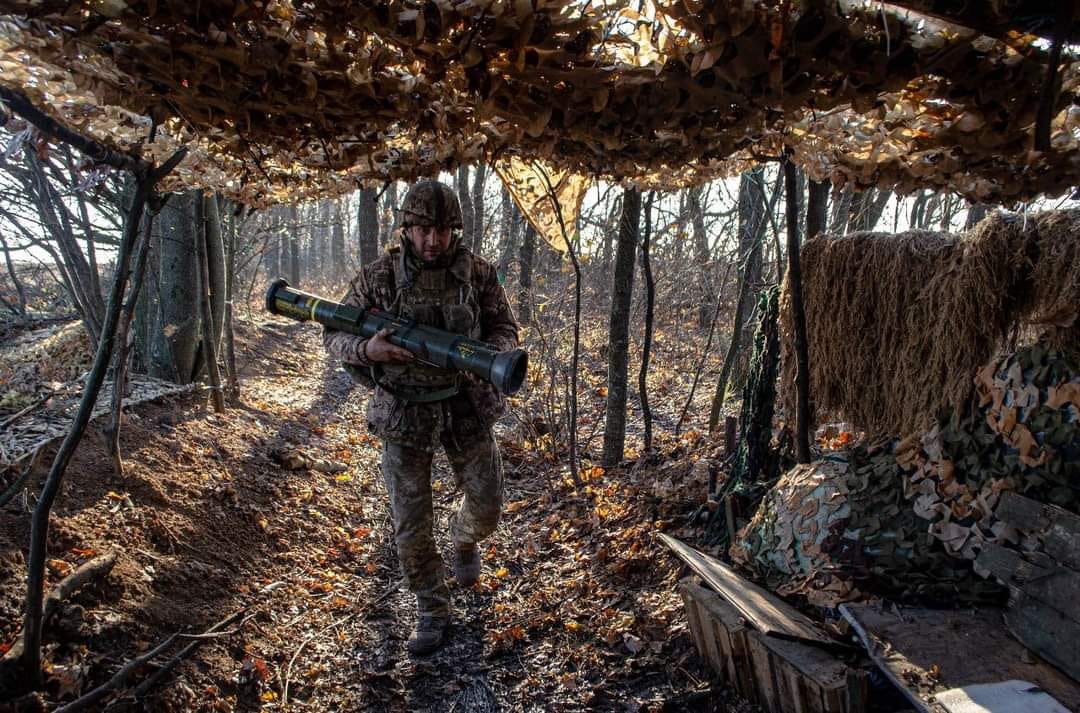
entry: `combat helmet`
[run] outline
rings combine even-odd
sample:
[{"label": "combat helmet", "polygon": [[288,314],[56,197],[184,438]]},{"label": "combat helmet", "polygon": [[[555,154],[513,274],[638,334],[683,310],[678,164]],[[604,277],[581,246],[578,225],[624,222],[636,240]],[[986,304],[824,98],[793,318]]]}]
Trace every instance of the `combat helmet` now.
[{"label": "combat helmet", "polygon": [[412,186],[405,196],[400,209],[401,226],[407,228],[413,226],[432,226],[459,229],[463,227],[461,208],[457,196],[450,187],[436,180],[427,179],[418,182]]}]

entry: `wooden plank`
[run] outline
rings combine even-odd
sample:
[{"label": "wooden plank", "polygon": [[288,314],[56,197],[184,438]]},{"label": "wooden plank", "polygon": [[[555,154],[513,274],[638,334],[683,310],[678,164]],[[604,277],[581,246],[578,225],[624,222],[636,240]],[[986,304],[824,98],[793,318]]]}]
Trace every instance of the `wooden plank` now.
[{"label": "wooden plank", "polygon": [[764,642],[773,655],[774,672],[777,686],[784,709],[793,713],[820,713],[822,706],[820,689],[804,677],[791,662],[786,660],[782,647],[775,647],[774,644],[786,644],[792,646],[802,646],[794,642],[789,642],[771,637],[763,637]]},{"label": "wooden plank", "polygon": [[982,548],[976,560],[976,565],[979,569],[988,571],[996,578],[1007,585],[1019,583],[1049,575],[1052,570],[1027,561],[1018,551],[1001,546],[994,543],[987,542],[982,544]]},{"label": "wooden plank", "polygon": [[713,628],[713,632],[716,640],[718,648],[721,652],[724,659],[724,665],[722,673],[722,677],[729,686],[737,689],[739,685],[739,674],[731,640],[731,636],[725,627],[714,619],[710,624]]},{"label": "wooden plank", "polygon": [[1046,553],[1065,566],[1075,570],[1080,570],[1080,516],[1054,505],[1037,502],[1013,492],[1005,492],[995,509],[995,516],[1020,529],[1041,533]]},{"label": "wooden plank", "polygon": [[1063,565],[1074,570],[1080,570],[1080,534],[1073,530],[1071,524],[1067,526],[1059,522],[1053,522],[1044,537],[1043,542],[1045,552]]},{"label": "wooden plank", "polygon": [[1015,586],[1025,595],[1057,611],[1064,619],[1080,624],[1080,574],[1068,569],[1062,568],[1041,577],[1033,577]]},{"label": "wooden plank", "polygon": [[1002,623],[1002,610],[989,608],[975,610],[883,609],[880,605],[847,603],[840,606],[841,614],[848,620],[875,662],[919,711],[942,711],[933,698],[935,693],[972,684],[1015,679],[1029,682],[1044,690],[1070,710],[1080,710],[1080,685],[1047,662],[1032,658]]},{"label": "wooden plank", "polygon": [[1044,517],[1042,504],[1011,491],[1003,493],[997,505],[994,509],[994,514],[1000,519],[1017,528],[1032,531],[1042,531],[1049,525],[1049,521]]},{"label": "wooden plank", "polygon": [[758,698],[757,690],[754,684],[752,666],[750,660],[748,637],[751,632],[747,627],[743,626],[736,629],[728,629],[727,632],[730,644],[730,660],[734,669],[738,691],[751,702],[757,702]]},{"label": "wooden plank", "polygon": [[846,713],[862,713],[866,711],[869,695],[867,674],[863,671],[855,669],[848,669],[846,676],[847,680],[846,691],[847,696],[841,707],[837,710]]},{"label": "wooden plank", "polygon": [[815,623],[803,614],[762,588],[742,578],[730,568],[717,560],[694,549],[671,536],[661,533],[660,538],[667,546],[730,603],[758,630],[765,634],[798,640],[803,640],[830,647],[837,647],[837,643],[817,627]]},{"label": "wooden plank", "polygon": [[849,708],[845,703],[849,698],[847,688],[850,670],[847,665],[820,648],[800,642],[790,641],[767,636],[765,642],[773,655],[774,668],[784,671],[785,676],[798,676],[799,686],[791,691],[801,697],[796,703],[801,710],[830,713],[864,713],[864,696],[857,707]]},{"label": "wooden plank", "polygon": [[1076,623],[1080,621],[1080,573],[1064,567],[1047,568],[1028,561],[1021,553],[992,543],[985,543],[976,561],[977,566],[988,571],[1009,587],[1052,608],[1061,616]]},{"label": "wooden plank", "polygon": [[1009,631],[1028,647],[1075,679],[1080,681],[1080,624],[1064,615],[1059,611],[1023,591],[1012,591],[1005,621]]},{"label": "wooden plank", "polygon": [[718,676],[723,676],[727,666],[727,659],[726,654],[718,637],[717,627],[700,602],[698,602],[699,612],[701,617],[703,637],[706,647],[707,657]]},{"label": "wooden plank", "polygon": [[775,655],[785,661],[800,674],[824,689],[842,689],[846,684],[847,666],[841,661],[820,648],[792,641],[771,638],[765,643]]},{"label": "wooden plank", "polygon": [[712,591],[696,585],[688,585],[687,590],[696,601],[700,609],[703,630],[711,620],[713,636],[721,653],[725,658],[725,678],[740,694],[752,700],[757,699],[746,641],[746,629],[745,621],[737,610]]},{"label": "wooden plank", "polygon": [[756,631],[747,631],[750,658],[754,673],[754,677],[761,707],[770,713],[786,713],[784,702],[780,699],[776,684],[771,652],[765,644],[766,635]]},{"label": "wooden plank", "polygon": [[[694,578],[688,578],[679,583],[680,593],[694,610],[693,618],[699,620],[702,631],[712,627],[712,636],[705,632],[704,638],[715,640],[716,654],[710,649],[699,649],[729,686],[748,699],[758,701],[765,707],[776,706],[778,710],[795,713],[846,713],[848,667],[819,646],[764,635],[752,644],[748,638],[759,634],[748,629],[744,618],[737,609],[713,591],[705,588]],[[717,653],[724,663],[722,672],[714,662]],[[863,713],[863,708],[855,708],[851,713]],[[768,656],[756,649],[764,647]]]},{"label": "wooden plank", "polygon": [[696,602],[692,595],[688,589],[689,586],[694,586],[688,580],[684,580],[679,583],[678,590],[684,602],[684,606],[687,614],[689,632],[696,648],[700,655],[704,658],[706,657],[706,647],[702,632],[702,624],[701,619]]},{"label": "wooden plank", "polygon": [[[808,713],[808,707],[805,700],[803,688],[799,685],[800,677],[793,668],[777,656],[772,656],[774,680],[775,689],[778,697],[779,704],[786,713]],[[769,637],[762,637],[767,641]]]}]

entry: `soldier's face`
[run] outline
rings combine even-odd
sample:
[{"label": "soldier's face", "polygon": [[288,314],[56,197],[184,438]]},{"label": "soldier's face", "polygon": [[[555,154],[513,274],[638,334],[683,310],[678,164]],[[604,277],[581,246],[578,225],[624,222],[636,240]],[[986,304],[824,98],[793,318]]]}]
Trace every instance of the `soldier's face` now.
[{"label": "soldier's face", "polygon": [[437,228],[433,226],[411,226],[408,231],[414,249],[426,262],[434,261],[441,257],[447,250],[451,241],[452,229],[448,227],[444,228]]}]

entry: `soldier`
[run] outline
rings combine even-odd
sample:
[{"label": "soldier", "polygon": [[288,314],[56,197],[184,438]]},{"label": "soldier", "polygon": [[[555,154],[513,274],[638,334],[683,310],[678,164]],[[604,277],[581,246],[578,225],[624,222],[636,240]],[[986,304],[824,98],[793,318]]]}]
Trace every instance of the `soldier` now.
[{"label": "soldier", "polygon": [[[504,409],[504,398],[493,386],[467,374],[420,364],[409,351],[389,343],[387,329],[368,339],[328,329],[324,335],[325,349],[341,361],[356,379],[375,388],[367,407],[368,428],[382,439],[382,472],[390,499],[398,555],[408,587],[417,596],[418,624],[408,642],[408,651],[421,656],[441,647],[450,620],[450,597],[432,532],[431,466],[435,447],[442,445],[464,498],[449,522],[454,548],[453,572],[460,586],[472,586],[478,579],[482,567],[477,543],[494,531],[501,514],[503,488],[501,459],[491,428]],[[454,230],[463,227],[460,206],[453,190],[438,181],[424,180],[412,186],[400,208],[402,241],[359,272],[342,302],[364,308],[374,307],[492,344],[501,351],[518,346],[518,327],[493,266],[464,247]]]}]

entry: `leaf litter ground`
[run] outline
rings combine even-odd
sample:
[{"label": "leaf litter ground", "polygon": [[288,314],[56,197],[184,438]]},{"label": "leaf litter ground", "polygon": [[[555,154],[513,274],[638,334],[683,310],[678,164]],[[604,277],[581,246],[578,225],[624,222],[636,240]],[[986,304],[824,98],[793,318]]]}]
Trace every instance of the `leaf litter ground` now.
[{"label": "leaf litter ground", "polygon": [[[653,537],[659,529],[678,531],[705,491],[701,468],[690,467],[707,446],[694,437],[660,442],[667,457],[621,469],[584,468],[585,486],[576,490],[555,461],[500,426],[507,480],[505,516],[496,534],[484,546],[485,575],[471,590],[453,586],[455,621],[447,647],[429,658],[411,658],[403,647],[414,620],[412,599],[400,581],[385,493],[378,470],[378,442],[365,432],[363,390],[325,361],[316,327],[263,321],[239,326],[245,404],[218,415],[190,397],[140,407],[128,417],[122,436],[128,475],[116,478],[96,433],[91,432],[75,458],[49,534],[49,586],[89,557],[115,550],[120,558],[110,577],[80,593],[49,628],[50,698],[67,699],[105,680],[117,667],[180,628],[199,632],[245,604],[251,617],[239,634],[208,642],[145,702],[148,710],[476,711],[605,710],[741,710],[745,707],[711,686],[711,676],[694,653],[675,586],[681,570]],[[16,636],[23,594],[29,515],[11,506],[0,515],[0,618],[3,647]],[[454,505],[452,479],[444,459],[437,458],[434,479],[437,541],[450,562],[445,520]],[[282,468],[282,452],[347,464],[345,471]]]}]

